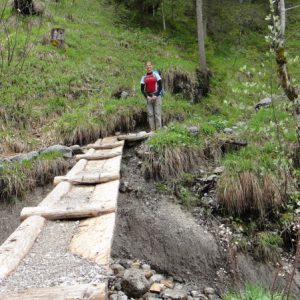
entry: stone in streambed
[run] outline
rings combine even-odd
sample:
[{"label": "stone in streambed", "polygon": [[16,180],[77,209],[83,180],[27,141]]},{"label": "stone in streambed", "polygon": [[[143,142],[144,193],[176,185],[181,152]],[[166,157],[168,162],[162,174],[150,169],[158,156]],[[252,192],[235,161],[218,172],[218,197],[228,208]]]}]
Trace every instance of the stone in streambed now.
[{"label": "stone in streambed", "polygon": [[176,288],[172,289],[168,289],[164,290],[161,294],[162,298],[166,299],[179,300],[187,300],[187,291],[183,290],[185,289],[179,289]]},{"label": "stone in streambed", "polygon": [[138,298],[145,294],[149,289],[151,284],[149,282],[145,277],[143,270],[131,268],[126,270],[123,277],[122,283],[121,283],[123,291],[125,292],[127,296],[131,297]]}]

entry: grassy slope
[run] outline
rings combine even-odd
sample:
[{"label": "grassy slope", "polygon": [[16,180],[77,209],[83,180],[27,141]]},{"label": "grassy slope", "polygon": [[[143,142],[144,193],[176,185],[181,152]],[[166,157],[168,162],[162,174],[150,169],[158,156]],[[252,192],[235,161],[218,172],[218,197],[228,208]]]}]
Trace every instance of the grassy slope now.
[{"label": "grassy slope", "polygon": [[[34,24],[31,42],[32,49],[29,54],[22,72],[13,67],[5,68],[2,73],[1,106],[1,113],[6,121],[2,121],[0,136],[9,146],[21,138],[25,148],[30,148],[30,144],[36,146],[42,141],[46,142],[61,138],[67,142],[85,142],[102,132],[103,134],[114,129],[114,119],[118,122],[121,116],[130,117],[136,112],[144,110],[144,103],[139,94],[139,79],[143,73],[145,60],[150,59],[161,68],[170,68],[176,64],[191,71],[197,63],[189,58],[181,58],[181,51],[157,36],[146,31],[129,29],[125,29],[113,23],[113,10],[108,6],[103,5],[97,1],[89,1],[89,6],[80,0],[74,4],[67,1],[60,1],[56,3],[47,0],[47,11],[51,16],[42,18],[36,17],[30,18]],[[62,27],[66,29],[66,42],[67,46],[65,50],[55,48],[51,45],[41,45],[40,40],[54,27]],[[126,87],[135,95],[121,102],[111,99],[111,94],[120,86]],[[168,107],[170,99],[166,96],[166,111],[176,110],[172,104]],[[9,137],[15,133],[14,142]],[[36,139],[35,135],[42,135]]]},{"label": "grassy slope", "polygon": [[[160,34],[147,29],[133,28],[118,22],[112,7],[105,5],[100,1],[92,0],[87,4],[82,1],[61,1],[57,3],[46,1],[49,16],[43,18],[33,17],[32,49],[21,73],[14,67],[2,69],[0,97],[1,105],[1,125],[0,134],[2,151],[36,148],[42,144],[61,140],[68,143],[84,143],[121,128],[130,129],[133,125],[133,120],[145,110],[145,104],[139,92],[139,80],[144,71],[143,67],[145,60],[152,60],[157,67],[166,70],[176,67],[191,72],[197,67],[197,48],[194,33],[195,24],[190,20],[179,26],[179,30],[174,33]],[[225,165],[226,169],[220,185],[220,198],[224,197],[224,189],[236,191],[241,187],[236,185],[237,179],[247,172],[251,174],[252,182],[260,194],[266,179],[271,174],[275,178],[274,189],[267,190],[274,199],[283,173],[288,169],[297,175],[298,170],[292,168],[289,155],[296,141],[294,120],[291,116],[291,109],[277,86],[274,58],[267,56],[268,47],[264,41],[266,25],[263,20],[265,12],[259,4],[246,4],[233,6],[225,0],[220,13],[223,31],[216,30],[214,41],[207,39],[207,52],[209,65],[213,73],[211,94],[196,106],[177,96],[167,95],[164,99],[164,115],[166,119],[178,115],[186,117],[184,122],[172,124],[159,132],[149,143],[152,152],[150,164],[160,159],[166,168],[157,171],[167,177],[187,171],[195,162],[203,163],[205,147],[216,148],[225,140],[232,137],[224,134],[222,129],[236,125],[234,137],[238,139],[246,139],[249,145],[241,151],[227,154],[220,163]],[[299,46],[297,28],[298,23],[297,12],[289,14],[287,33],[288,37],[287,46],[290,51],[290,70],[295,78],[299,78],[300,72],[295,57]],[[48,33],[53,26],[66,28],[66,50],[40,44],[42,36]],[[288,204],[280,203],[277,217],[286,226],[292,225],[296,194],[292,190],[293,196]],[[254,106],[258,101],[272,93],[278,95],[274,107],[264,108],[255,114]],[[110,95],[120,86],[126,87],[133,95],[125,100],[113,100]],[[185,128],[192,125],[201,127],[198,136],[191,136]],[[254,197],[264,202],[264,198],[250,193],[246,208],[252,205]],[[264,227],[256,228],[250,233],[255,234]],[[282,230],[275,224],[271,230]],[[249,26],[248,21],[254,30],[246,30]],[[237,219],[238,224],[245,221]],[[238,194],[235,200],[240,199]]]}]

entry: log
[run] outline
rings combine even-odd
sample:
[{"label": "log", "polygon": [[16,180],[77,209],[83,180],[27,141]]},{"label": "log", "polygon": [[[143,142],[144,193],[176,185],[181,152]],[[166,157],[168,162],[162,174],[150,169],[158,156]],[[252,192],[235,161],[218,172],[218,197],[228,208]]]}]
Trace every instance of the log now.
[{"label": "log", "polygon": [[62,182],[56,186],[46,197],[42,202],[40,202],[38,206],[47,206],[49,207],[54,205],[54,204],[59,202],[63,196],[64,196],[71,190],[71,186],[73,186],[68,182]]},{"label": "log", "polygon": [[148,133],[144,131],[140,132],[136,134],[133,134],[121,135],[117,137],[119,139],[117,140],[122,140],[126,141],[131,142],[141,141],[146,139],[152,136],[153,134],[153,132],[150,132]]},{"label": "log", "polygon": [[76,160],[84,159],[89,160],[103,160],[112,158],[118,156],[122,155],[122,152],[116,152],[112,153],[96,153],[92,155],[83,154],[77,155],[76,156]]},{"label": "log", "polygon": [[71,177],[65,176],[59,176],[55,177],[54,181],[55,183],[59,183],[65,181],[69,182],[74,185],[79,184],[88,184],[86,185],[94,184],[98,184],[107,182],[117,180],[120,178],[119,172],[109,173],[104,173],[96,172],[98,173],[84,174],[78,174]]},{"label": "log", "polygon": [[66,286],[45,288],[31,289],[24,291],[12,292],[8,292],[0,294],[0,299],[3,300],[88,300],[106,300],[107,296],[107,290],[106,283],[101,283],[97,285],[88,284],[84,284],[71,286]]},{"label": "log", "polygon": [[[19,264],[23,258],[27,255],[30,250],[43,227],[45,222],[45,219],[39,216],[34,216],[27,219],[19,225],[19,226],[2,245],[0,248],[0,279],[6,278]],[[0,299],[4,299],[1,296]]]},{"label": "log", "polygon": [[90,149],[100,150],[105,149],[111,149],[119,147],[124,145],[124,141],[120,141],[113,143],[99,144],[101,145],[94,143],[96,144],[91,144],[87,145],[87,148]]},{"label": "log", "polygon": [[106,137],[101,140],[101,144],[113,143],[117,142],[117,137],[115,136],[109,136],[111,137]]},{"label": "log", "polygon": [[[115,173],[119,172],[120,168],[121,160],[122,160],[122,156],[116,156],[116,157],[108,159],[109,160],[103,160],[89,161],[85,169],[85,172],[94,172],[92,173],[99,172],[110,173]],[[116,148],[112,150],[118,151],[119,148]],[[103,151],[105,150],[101,150],[99,151]]]},{"label": "log", "polygon": [[67,207],[63,208],[47,207],[24,207],[21,212],[20,216],[21,220],[25,219],[32,216],[41,216],[46,219],[51,220],[77,219],[95,217],[109,213],[115,212],[115,207],[106,207],[99,205],[87,205],[79,207]]},{"label": "log", "polygon": [[[79,160],[75,165],[66,175],[67,176],[72,176],[77,174],[78,173],[82,172],[85,168],[88,162],[87,160],[83,159],[81,160]],[[94,149],[90,149],[87,153],[87,154],[92,155],[95,151]],[[56,178],[55,176],[53,183],[55,185],[56,185],[62,181],[56,181],[57,176]]]},{"label": "log", "polygon": [[81,222],[79,232],[75,234],[70,244],[70,250],[71,252],[84,258],[95,262],[100,265],[109,266],[109,264],[111,253],[111,247],[113,238],[113,234],[115,225],[115,213],[111,213],[106,215],[95,218],[88,219]]}]

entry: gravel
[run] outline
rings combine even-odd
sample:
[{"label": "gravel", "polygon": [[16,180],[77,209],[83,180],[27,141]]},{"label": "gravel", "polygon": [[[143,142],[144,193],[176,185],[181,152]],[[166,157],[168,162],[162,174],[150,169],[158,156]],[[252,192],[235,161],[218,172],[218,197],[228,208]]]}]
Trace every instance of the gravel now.
[{"label": "gravel", "polygon": [[105,270],[98,265],[89,261],[83,259],[70,253],[68,249],[71,239],[78,227],[79,221],[65,221],[63,222],[48,222],[41,233],[27,257],[23,260],[14,273],[9,277],[0,283],[0,292],[23,290],[34,288],[40,288],[56,286],[66,286],[78,284],[85,284],[87,283],[96,284],[104,281],[107,277]]}]

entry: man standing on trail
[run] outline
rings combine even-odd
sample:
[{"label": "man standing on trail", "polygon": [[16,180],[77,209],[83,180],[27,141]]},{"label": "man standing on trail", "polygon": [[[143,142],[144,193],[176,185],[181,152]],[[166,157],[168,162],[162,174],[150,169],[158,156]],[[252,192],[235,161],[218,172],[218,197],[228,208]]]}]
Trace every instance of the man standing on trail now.
[{"label": "man standing on trail", "polygon": [[143,94],[147,101],[148,122],[152,131],[157,130],[155,129],[161,128],[162,124],[161,119],[161,100],[162,82],[161,78],[158,72],[153,72],[153,67],[151,62],[146,62],[146,68],[147,74],[142,77],[141,82],[141,90]]}]

